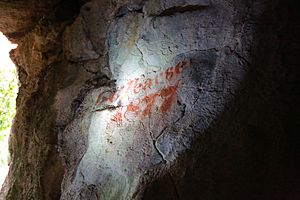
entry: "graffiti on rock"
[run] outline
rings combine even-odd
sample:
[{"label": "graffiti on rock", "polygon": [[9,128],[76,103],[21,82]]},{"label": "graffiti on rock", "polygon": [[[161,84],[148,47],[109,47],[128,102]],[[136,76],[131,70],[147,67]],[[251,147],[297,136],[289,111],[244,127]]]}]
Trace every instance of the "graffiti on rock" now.
[{"label": "graffiti on rock", "polygon": [[116,110],[111,120],[119,125],[120,125],[125,121],[129,121],[135,117],[142,119],[150,115],[154,108],[158,108],[155,110],[163,114],[170,110],[172,106],[176,100],[176,96],[177,90],[180,84],[180,77],[182,72],[185,68],[189,66],[189,61],[180,61],[176,66],[168,68],[164,71],[153,75],[146,78],[135,78],[130,80],[125,84],[119,87],[117,87],[116,91],[107,91],[101,90],[97,98],[96,103],[97,107],[106,106],[115,106]]}]

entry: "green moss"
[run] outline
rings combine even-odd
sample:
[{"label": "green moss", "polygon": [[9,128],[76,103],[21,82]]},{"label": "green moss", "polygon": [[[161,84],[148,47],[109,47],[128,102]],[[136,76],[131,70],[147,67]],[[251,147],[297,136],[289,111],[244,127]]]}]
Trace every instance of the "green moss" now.
[{"label": "green moss", "polygon": [[16,77],[16,72],[15,68],[7,67],[2,67],[0,70],[0,124],[0,150],[1,154],[0,159],[0,165],[7,165],[9,153],[8,152],[7,138],[9,134],[12,121],[13,118],[15,113],[17,91],[18,89]]}]

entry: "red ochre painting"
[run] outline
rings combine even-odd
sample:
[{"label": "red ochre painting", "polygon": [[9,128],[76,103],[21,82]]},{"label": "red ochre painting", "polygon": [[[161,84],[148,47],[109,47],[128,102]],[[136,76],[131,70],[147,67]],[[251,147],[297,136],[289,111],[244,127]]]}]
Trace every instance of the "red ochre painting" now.
[{"label": "red ochre painting", "polygon": [[146,79],[139,78],[135,78],[130,80],[125,84],[117,88],[116,92],[109,91],[105,91],[101,90],[98,96],[96,101],[96,105],[100,107],[108,107],[112,106],[117,108],[111,120],[119,125],[126,121],[130,121],[130,118],[137,117],[141,120],[149,116],[154,107],[156,107],[159,113],[163,114],[170,110],[172,106],[176,100],[176,96],[177,90],[180,84],[180,77],[182,72],[185,68],[189,66],[189,61],[181,61],[175,66],[169,68],[159,73],[156,73]]}]

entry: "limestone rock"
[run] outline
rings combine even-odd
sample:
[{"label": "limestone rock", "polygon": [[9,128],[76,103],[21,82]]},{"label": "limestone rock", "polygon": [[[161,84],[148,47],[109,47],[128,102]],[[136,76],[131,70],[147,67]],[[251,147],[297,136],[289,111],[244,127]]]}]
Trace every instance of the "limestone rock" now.
[{"label": "limestone rock", "polygon": [[10,141],[11,160],[10,172],[0,195],[0,199],[59,199],[63,200],[130,199],[158,200],[163,199],[296,199],[299,195],[298,186],[299,174],[298,154],[300,145],[297,139],[297,124],[299,110],[295,105],[299,98],[298,61],[300,26],[297,19],[299,14],[296,0],[256,1],[222,0],[149,0],[35,1],[0,1],[0,30],[20,46],[10,54],[17,66],[20,82],[20,90],[17,101],[17,110]]},{"label": "limestone rock", "polygon": [[89,60],[97,59],[99,56],[95,51],[93,45],[91,41],[88,37],[88,33],[85,31],[84,27],[84,23],[83,19],[79,17],[76,20],[70,27],[67,27],[64,33],[64,52],[68,60],[74,62],[79,62]]}]

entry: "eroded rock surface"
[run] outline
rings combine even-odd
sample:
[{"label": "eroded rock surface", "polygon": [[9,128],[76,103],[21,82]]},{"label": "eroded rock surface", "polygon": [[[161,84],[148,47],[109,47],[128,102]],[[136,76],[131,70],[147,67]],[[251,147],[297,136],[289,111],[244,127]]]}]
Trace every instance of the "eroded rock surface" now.
[{"label": "eroded rock surface", "polygon": [[[0,3],[6,12],[0,15],[0,30],[9,27],[5,33],[19,44],[18,49],[11,54],[18,68],[20,83],[20,92],[17,103],[18,109],[11,138],[12,165],[1,197],[8,199],[152,199],[294,199],[299,195],[299,166],[297,159],[299,149],[294,130],[297,118],[297,108],[292,107],[298,98],[297,66],[299,62],[295,53],[298,49],[300,27],[297,19],[297,1],[286,1],[190,0],[94,0],[72,2],[68,1],[25,4],[37,20],[30,21],[32,16],[25,12],[22,23],[16,25],[5,22],[4,17],[15,22],[20,20],[8,12],[11,3]],[[24,2],[16,3],[16,9],[22,11]],[[46,11],[33,12],[39,4]]]}]

